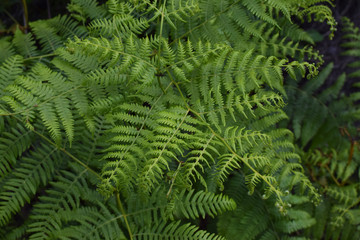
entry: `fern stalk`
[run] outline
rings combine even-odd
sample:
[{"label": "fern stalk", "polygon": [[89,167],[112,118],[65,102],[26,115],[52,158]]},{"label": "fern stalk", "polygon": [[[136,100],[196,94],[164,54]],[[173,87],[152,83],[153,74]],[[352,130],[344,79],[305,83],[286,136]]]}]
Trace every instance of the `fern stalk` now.
[{"label": "fern stalk", "polygon": [[122,215],[123,215],[126,226],[129,236],[130,240],[133,240],[133,236],[130,226],[128,222],[126,213],[123,207],[120,197],[120,193],[117,191],[115,193],[116,195],[116,199],[117,205]]}]

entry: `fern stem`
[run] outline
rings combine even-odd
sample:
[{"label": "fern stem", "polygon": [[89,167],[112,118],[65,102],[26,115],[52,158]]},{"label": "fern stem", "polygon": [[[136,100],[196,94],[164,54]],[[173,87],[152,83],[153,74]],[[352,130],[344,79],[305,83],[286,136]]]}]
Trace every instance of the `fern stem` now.
[{"label": "fern stem", "polygon": [[166,195],[167,199],[169,197],[172,191],[173,186],[175,182],[177,176],[181,168],[182,162],[180,162],[177,169],[174,174],[171,180],[171,184],[169,189]]},{"label": "fern stem", "polygon": [[47,10],[49,20],[51,17],[51,13],[50,4],[49,0],[46,0]]},{"label": "fern stem", "polygon": [[127,218],[127,216],[124,210],[123,206],[121,202],[120,195],[118,191],[116,191],[116,197],[117,205],[121,213],[124,217],[124,219],[126,226],[127,229],[129,234],[130,240],[133,240],[133,237],[132,232],[129,225]]},{"label": "fern stem", "polygon": [[334,182],[335,182],[337,186],[341,187],[342,185],[343,184],[339,183],[335,176],[333,174],[331,170],[327,164],[324,165],[324,166],[326,170],[327,170]]},{"label": "fern stem", "polygon": [[8,16],[16,25],[20,26],[20,23],[9,13],[6,9],[2,10],[4,11],[7,16],[8,14]]},{"label": "fern stem", "polygon": [[161,89],[163,93],[163,94],[167,94],[166,93],[162,85],[160,78],[160,76],[157,76],[157,79],[159,86]]},{"label": "fern stem", "polygon": [[[165,16],[164,12],[166,5],[165,7],[166,3],[166,0],[165,0],[162,7],[161,11],[161,15],[160,30],[159,35],[161,38],[162,34],[163,28],[164,18],[164,14]],[[161,46],[161,40],[159,43],[159,54],[160,56]]]},{"label": "fern stem", "polygon": [[26,0],[22,0],[23,7],[24,11],[24,19],[25,33],[27,33],[28,27],[29,29],[28,20],[28,10]]},{"label": "fern stem", "polygon": [[[164,12],[166,1],[167,0],[165,0],[163,4],[163,6],[161,10],[161,15],[160,30],[159,35],[161,38],[163,29],[164,16]],[[157,64],[160,65],[161,49],[161,45],[162,41],[160,39],[159,44],[158,51],[158,55],[159,57],[158,56]],[[162,85],[160,80],[160,76],[157,76],[158,83],[160,87],[164,94],[165,94],[165,92]]]},{"label": "fern stem", "polygon": [[27,61],[35,59],[42,59],[42,58],[55,56],[58,54],[52,53],[48,54],[46,54],[37,56],[29,57],[30,58],[26,58],[22,61]]}]

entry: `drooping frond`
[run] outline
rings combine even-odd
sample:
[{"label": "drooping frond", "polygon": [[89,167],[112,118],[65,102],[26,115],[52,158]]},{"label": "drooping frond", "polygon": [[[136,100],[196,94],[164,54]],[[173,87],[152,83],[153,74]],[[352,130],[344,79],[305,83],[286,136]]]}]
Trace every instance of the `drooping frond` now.
[{"label": "drooping frond", "polygon": [[[326,22],[329,26],[330,27],[330,31],[329,38],[332,39],[334,35],[334,33],[337,29],[336,28],[337,23],[335,19],[332,15],[332,12],[330,7],[328,6],[333,6],[333,5],[332,1],[328,0],[319,0],[303,1],[299,1],[295,0],[294,2],[293,0],[294,7],[293,11],[296,11],[296,16],[300,18],[303,22],[306,18],[306,20],[310,21],[313,19],[316,21],[322,22]],[[321,3],[323,4],[318,4]]]}]

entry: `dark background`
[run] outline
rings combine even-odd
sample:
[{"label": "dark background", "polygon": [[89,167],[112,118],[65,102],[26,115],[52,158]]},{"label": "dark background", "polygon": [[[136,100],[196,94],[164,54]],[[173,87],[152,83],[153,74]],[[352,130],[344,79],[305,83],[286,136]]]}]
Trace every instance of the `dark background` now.
[{"label": "dark background", "polygon": [[[345,50],[341,47],[341,43],[345,40],[342,39],[343,34],[342,30],[341,19],[343,17],[348,17],[355,25],[355,26],[360,28],[360,0],[334,0],[335,7],[333,9],[333,14],[339,25],[338,24],[337,30],[333,39],[331,40],[327,37],[329,29],[326,24],[314,23],[311,27],[317,29],[320,33],[324,35],[323,41],[320,42],[316,47],[320,52],[320,53],[324,55],[325,65],[330,62],[334,62],[334,67],[332,73],[329,77],[326,83],[328,87],[330,85],[344,72],[348,73],[354,70],[345,67],[356,59],[354,58],[356,57],[344,56],[341,53]],[[345,83],[344,90],[347,94],[348,93],[352,92],[352,86],[356,79],[347,78],[347,82]]]},{"label": "dark background", "polygon": [[[34,21],[40,19],[44,19],[53,17],[60,14],[66,13],[67,11],[66,7],[70,0],[26,0],[27,7],[28,9],[29,21]],[[0,0],[0,30],[4,31],[5,30],[11,27],[14,23],[13,19],[8,15],[10,15],[15,19],[22,25],[24,25],[23,13],[24,13],[22,2],[22,0]]]}]

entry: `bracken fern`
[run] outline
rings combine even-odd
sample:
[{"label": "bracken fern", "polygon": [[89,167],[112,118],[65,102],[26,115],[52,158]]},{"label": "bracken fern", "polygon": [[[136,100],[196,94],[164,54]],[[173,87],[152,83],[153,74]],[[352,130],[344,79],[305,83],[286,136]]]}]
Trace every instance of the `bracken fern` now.
[{"label": "bracken fern", "polygon": [[[0,152],[0,237],[4,239],[184,239],[233,239],[242,234],[245,239],[291,238],[317,222],[309,213],[301,209],[303,205],[320,199],[318,192],[304,173],[295,143],[299,138],[305,146],[316,133],[300,134],[299,125],[295,129],[295,138],[290,130],[278,126],[289,117],[284,110],[288,89],[283,83],[299,77],[313,77],[322,63],[321,55],[312,48],[313,41],[309,35],[292,21],[297,14],[301,20],[327,20],[332,32],[336,26],[329,7],[330,1],[243,0],[207,1],[198,0],[132,1],[110,0],[101,5],[95,0],[72,0],[68,6],[71,16],[62,16],[30,23],[31,33],[23,34],[19,29],[14,35],[0,40],[0,46],[8,47],[0,56],[3,61],[0,67]],[[234,218],[216,216],[232,209]],[[264,224],[262,229],[255,229],[257,219]],[[207,221],[215,227],[206,229],[202,224]],[[241,216],[236,213],[247,212]]]}]

